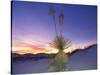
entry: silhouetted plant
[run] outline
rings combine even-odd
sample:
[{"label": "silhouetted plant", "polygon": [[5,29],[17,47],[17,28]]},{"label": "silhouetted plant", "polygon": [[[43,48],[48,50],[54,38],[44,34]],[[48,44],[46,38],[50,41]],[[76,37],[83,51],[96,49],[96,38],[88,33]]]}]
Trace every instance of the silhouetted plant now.
[{"label": "silhouetted plant", "polygon": [[59,20],[60,28],[60,34],[58,35],[56,27],[55,16],[55,11],[52,7],[51,9],[50,7],[49,12],[52,16],[54,21],[56,35],[55,39],[50,43],[50,46],[56,49],[58,49],[58,53],[56,54],[55,59],[54,57],[51,61],[53,62],[51,62],[49,67],[49,71],[64,71],[66,62],[67,62],[68,58],[68,54],[65,53],[64,50],[71,46],[71,41],[69,39],[65,39],[63,35],[62,36],[62,32],[63,28],[62,30],[63,27],[64,15],[62,12],[59,16]]}]

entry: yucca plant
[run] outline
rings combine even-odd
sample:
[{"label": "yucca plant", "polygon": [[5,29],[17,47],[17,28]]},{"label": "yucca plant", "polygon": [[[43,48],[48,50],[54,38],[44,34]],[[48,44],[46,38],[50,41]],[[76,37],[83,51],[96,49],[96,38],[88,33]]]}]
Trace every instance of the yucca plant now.
[{"label": "yucca plant", "polygon": [[65,69],[65,65],[68,60],[68,54],[67,54],[63,51],[68,48],[71,44],[71,41],[68,39],[64,39],[64,37],[60,35],[61,36],[56,37],[52,43],[50,43],[51,47],[58,49],[59,51],[56,55],[54,59],[53,57],[52,63],[49,63],[52,65],[49,65],[53,68],[49,70],[54,71],[63,71]]},{"label": "yucca plant", "polygon": [[59,20],[60,28],[60,34],[58,35],[56,27],[55,16],[55,10],[50,8],[49,11],[50,14],[52,15],[54,22],[56,35],[54,39],[50,44],[50,46],[56,49],[58,49],[58,53],[56,55],[53,59],[50,60],[53,62],[50,62],[49,71],[58,71],[56,72],[60,71],[64,71],[65,69],[65,65],[68,59],[68,54],[67,54],[63,51],[68,48],[69,46],[70,48],[71,42],[69,39],[65,39],[63,35],[62,34],[63,22],[64,18],[64,14],[62,12],[59,16]]}]

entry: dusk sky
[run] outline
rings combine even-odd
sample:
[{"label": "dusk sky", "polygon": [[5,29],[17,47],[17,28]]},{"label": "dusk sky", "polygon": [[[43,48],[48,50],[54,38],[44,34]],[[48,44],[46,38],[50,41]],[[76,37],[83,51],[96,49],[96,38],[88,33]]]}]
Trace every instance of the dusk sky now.
[{"label": "dusk sky", "polygon": [[91,44],[97,43],[97,8],[96,6],[80,5],[62,4],[55,4],[45,3],[29,2],[17,1],[13,1],[12,4],[12,51],[16,51],[21,50],[19,51],[23,50],[22,52],[23,54],[23,51],[27,53],[29,52],[38,53],[44,52],[48,52],[51,50],[48,44],[48,42],[50,42],[54,39],[55,35],[53,19],[52,18],[48,13],[49,8],[54,8],[56,11],[56,16],[57,30],[59,33],[59,15],[62,11],[64,13],[64,17],[63,32],[63,36],[70,39],[72,43],[70,50],[73,48],[77,47],[84,46]]}]

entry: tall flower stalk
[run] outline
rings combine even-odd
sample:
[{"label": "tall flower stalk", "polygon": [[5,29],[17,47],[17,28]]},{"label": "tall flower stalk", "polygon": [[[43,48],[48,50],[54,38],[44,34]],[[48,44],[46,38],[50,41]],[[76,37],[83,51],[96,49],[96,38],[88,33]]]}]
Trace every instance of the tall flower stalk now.
[{"label": "tall flower stalk", "polygon": [[49,15],[52,16],[54,24],[54,28],[56,36],[58,36],[57,30],[56,26],[57,28],[56,24],[56,20],[55,15],[56,12],[55,9],[51,8],[49,10]]},{"label": "tall flower stalk", "polygon": [[60,29],[60,35],[62,35],[62,31],[63,27],[64,16],[63,12],[59,15],[59,19]]}]

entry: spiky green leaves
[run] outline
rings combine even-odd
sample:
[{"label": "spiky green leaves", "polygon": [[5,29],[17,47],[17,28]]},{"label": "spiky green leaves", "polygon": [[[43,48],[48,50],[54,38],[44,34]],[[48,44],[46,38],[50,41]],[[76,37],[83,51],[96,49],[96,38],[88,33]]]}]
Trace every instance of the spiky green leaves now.
[{"label": "spiky green leaves", "polygon": [[55,37],[54,41],[51,43],[50,44],[52,47],[58,49],[60,51],[61,51],[69,47],[70,47],[71,43],[72,42],[68,39],[66,39],[62,36],[59,36]]}]

